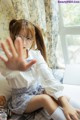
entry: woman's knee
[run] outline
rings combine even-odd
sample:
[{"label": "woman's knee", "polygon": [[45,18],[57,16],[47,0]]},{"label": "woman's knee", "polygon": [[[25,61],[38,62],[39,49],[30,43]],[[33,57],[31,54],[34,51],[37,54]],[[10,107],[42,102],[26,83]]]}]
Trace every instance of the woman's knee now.
[{"label": "woman's knee", "polygon": [[53,102],[55,103],[55,101],[51,98],[52,97],[46,94],[43,94],[41,98],[41,100],[42,104],[46,105],[47,103],[47,105]]},{"label": "woman's knee", "polygon": [[53,98],[48,95],[44,94],[42,97],[42,101],[43,107],[46,111],[47,110],[48,113],[51,114],[55,111],[58,106],[58,104],[54,101],[56,100],[52,99]]},{"label": "woman's knee", "polygon": [[49,95],[45,94],[42,95],[42,100],[45,102],[50,100],[51,99],[52,99]]}]

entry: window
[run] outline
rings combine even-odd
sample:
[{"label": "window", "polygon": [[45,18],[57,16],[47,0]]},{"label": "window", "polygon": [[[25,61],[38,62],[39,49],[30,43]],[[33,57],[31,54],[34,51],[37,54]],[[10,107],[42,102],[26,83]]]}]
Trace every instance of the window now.
[{"label": "window", "polygon": [[62,3],[64,4],[59,4],[59,28],[60,28],[59,30],[59,34],[56,54],[57,56],[58,66],[61,67],[65,67],[66,64],[79,63],[80,63],[80,4],[76,3],[69,4],[68,2],[68,4]]}]

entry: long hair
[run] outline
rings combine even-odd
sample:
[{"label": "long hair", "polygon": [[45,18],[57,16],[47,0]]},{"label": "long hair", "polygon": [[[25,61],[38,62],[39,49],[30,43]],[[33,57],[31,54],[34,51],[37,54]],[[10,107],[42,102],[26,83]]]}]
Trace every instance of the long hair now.
[{"label": "long hair", "polygon": [[27,31],[27,35],[26,35],[27,37],[29,33],[32,35],[33,39],[37,40],[36,41],[36,43],[37,49],[41,51],[41,53],[45,60],[47,60],[46,57],[46,51],[44,42],[42,33],[39,27],[30,22],[30,21],[23,19],[15,20],[17,19],[12,19],[9,24],[9,28],[10,36],[12,39],[14,44],[15,38],[15,36],[18,35],[23,26],[24,26]]}]

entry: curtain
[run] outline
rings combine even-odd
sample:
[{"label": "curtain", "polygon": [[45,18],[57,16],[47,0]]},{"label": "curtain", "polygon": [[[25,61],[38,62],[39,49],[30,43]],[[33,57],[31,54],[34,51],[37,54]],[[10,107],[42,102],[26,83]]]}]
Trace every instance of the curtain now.
[{"label": "curtain", "polygon": [[29,20],[34,23],[40,26],[41,27],[45,42],[46,46],[47,55],[49,67],[54,68],[55,68],[57,63],[56,56],[56,48],[58,37],[58,4],[57,0],[0,0],[0,40],[4,40],[9,36],[8,29],[8,25],[10,20],[15,18],[16,19],[24,18]]}]

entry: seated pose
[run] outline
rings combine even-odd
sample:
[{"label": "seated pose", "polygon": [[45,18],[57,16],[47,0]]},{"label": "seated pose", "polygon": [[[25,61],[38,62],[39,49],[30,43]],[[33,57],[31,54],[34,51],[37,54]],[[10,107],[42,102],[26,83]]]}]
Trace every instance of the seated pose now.
[{"label": "seated pose", "polygon": [[21,20],[11,20],[9,24],[10,38],[7,39],[6,42],[7,40],[8,50],[3,42],[2,44],[1,42],[1,46],[4,53],[4,56],[0,55],[0,72],[1,72],[3,76],[5,76],[8,83],[12,90],[11,97],[9,100],[8,105],[9,109],[14,113],[18,114],[29,113],[41,108],[42,108],[42,112],[47,119],[60,120],[79,120],[80,112],[80,104],[76,103],[70,99],[67,98],[63,93],[63,86],[57,81],[55,79],[50,69],[47,64],[46,59],[46,52],[42,34],[40,29],[37,26],[30,22],[24,19],[19,19]]}]

